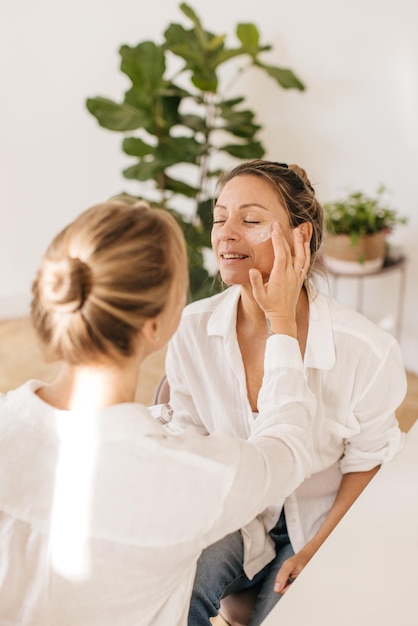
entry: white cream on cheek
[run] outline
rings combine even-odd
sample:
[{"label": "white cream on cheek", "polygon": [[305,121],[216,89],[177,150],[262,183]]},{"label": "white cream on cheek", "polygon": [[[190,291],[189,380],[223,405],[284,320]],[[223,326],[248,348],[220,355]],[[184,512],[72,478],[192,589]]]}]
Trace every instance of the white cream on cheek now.
[{"label": "white cream on cheek", "polygon": [[270,239],[272,235],[272,225],[273,224],[270,223],[256,226],[250,230],[246,233],[246,238],[250,240],[252,243],[257,244],[262,243]]}]

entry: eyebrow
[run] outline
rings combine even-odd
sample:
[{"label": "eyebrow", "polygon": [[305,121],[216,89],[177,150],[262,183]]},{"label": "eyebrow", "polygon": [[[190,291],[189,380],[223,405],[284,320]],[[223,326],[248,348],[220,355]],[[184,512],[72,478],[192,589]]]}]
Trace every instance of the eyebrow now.
[{"label": "eyebrow", "polygon": [[[255,202],[250,202],[252,203],[247,203],[239,206],[238,209],[241,210],[252,208],[256,207],[265,210],[269,210],[268,208],[262,205]],[[215,203],[214,210],[217,208],[226,209],[227,209],[227,207],[223,205],[217,203],[216,205]]]}]

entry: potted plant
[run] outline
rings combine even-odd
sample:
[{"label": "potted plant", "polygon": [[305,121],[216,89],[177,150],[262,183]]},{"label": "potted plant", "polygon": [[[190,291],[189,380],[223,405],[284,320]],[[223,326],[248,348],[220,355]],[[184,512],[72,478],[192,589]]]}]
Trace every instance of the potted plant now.
[{"label": "potted plant", "polygon": [[[206,268],[205,255],[210,247],[210,231],[214,182],[222,169],[229,168],[236,160],[262,158],[265,151],[259,139],[260,126],[255,120],[255,114],[243,105],[244,97],[229,94],[234,82],[247,71],[256,69],[265,73],[281,88],[304,90],[304,85],[290,69],[268,65],[263,59],[263,54],[271,49],[271,45],[261,44],[259,31],[253,23],[241,23],[236,26],[236,44],[226,45],[226,34],[215,34],[203,28],[201,21],[190,6],[184,3],[179,6],[191,28],[176,23],[168,24],[161,42],[144,41],[133,47],[125,45],[120,47],[121,69],[130,83],[121,103],[102,96],[87,98],[86,107],[102,127],[123,134],[122,150],[133,159],[132,165],[123,171],[123,176],[141,183],[138,196],[174,212],[183,228],[188,245],[191,299],[197,299],[209,294],[215,281]],[[222,70],[227,63],[228,73]]]},{"label": "potted plant", "polygon": [[387,237],[396,225],[407,223],[407,218],[399,215],[397,211],[389,206],[386,198],[387,188],[380,184],[374,197],[361,191],[350,192],[346,198],[324,204],[326,232],[323,247],[323,258],[327,268],[338,273],[355,274],[368,273],[379,270],[382,266],[385,260],[387,245]]}]

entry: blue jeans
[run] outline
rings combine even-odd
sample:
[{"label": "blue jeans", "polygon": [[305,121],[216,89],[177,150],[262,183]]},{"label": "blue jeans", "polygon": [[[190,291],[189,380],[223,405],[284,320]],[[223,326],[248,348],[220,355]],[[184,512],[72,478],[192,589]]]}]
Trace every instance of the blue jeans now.
[{"label": "blue jeans", "polygon": [[294,554],[288,536],[284,512],[282,511],[279,520],[270,533],[271,537],[276,544],[276,557],[268,564],[250,581],[243,571],[243,543],[241,531],[234,532],[206,549],[198,560],[188,619],[188,626],[199,626],[210,625],[209,618],[217,615],[220,607],[220,600],[231,593],[248,588],[260,582],[261,587],[251,619],[250,626],[259,626],[281,597],[273,590],[275,577],[283,562]]}]

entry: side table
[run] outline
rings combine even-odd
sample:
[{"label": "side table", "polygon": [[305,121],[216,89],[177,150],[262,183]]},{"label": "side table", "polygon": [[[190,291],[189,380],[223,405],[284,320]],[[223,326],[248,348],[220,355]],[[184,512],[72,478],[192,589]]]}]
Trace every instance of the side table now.
[{"label": "side table", "polygon": [[406,279],[407,256],[403,254],[395,257],[387,256],[382,267],[375,271],[371,272],[346,273],[338,272],[327,268],[327,273],[332,279],[332,294],[334,298],[338,299],[338,287],[340,279],[353,279],[357,281],[356,300],[356,310],[363,313],[364,297],[364,281],[369,278],[382,277],[392,272],[399,272],[399,285],[395,326],[395,335],[398,341],[400,340],[402,326],[403,310],[405,293]]}]

